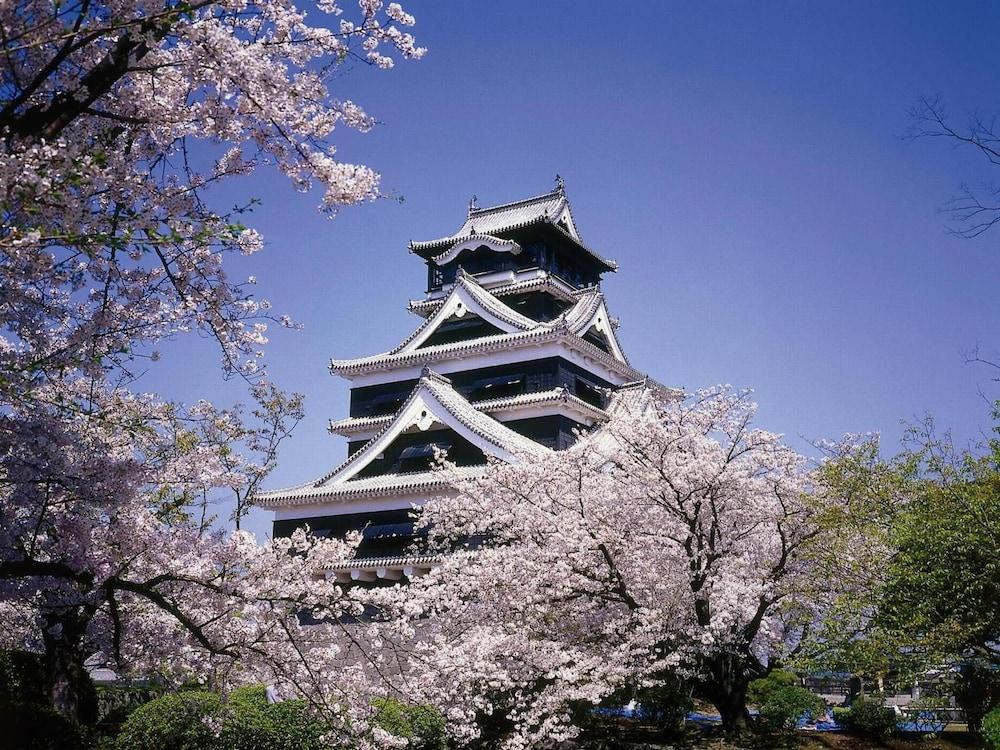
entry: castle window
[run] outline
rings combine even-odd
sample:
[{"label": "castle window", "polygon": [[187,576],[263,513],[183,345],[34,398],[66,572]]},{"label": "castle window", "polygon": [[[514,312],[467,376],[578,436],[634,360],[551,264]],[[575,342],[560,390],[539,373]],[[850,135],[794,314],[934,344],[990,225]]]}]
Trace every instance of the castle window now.
[{"label": "castle window", "polygon": [[426,471],[430,469],[434,460],[437,450],[446,453],[451,447],[451,443],[435,442],[407,446],[399,455],[398,464],[398,470],[404,473]]}]

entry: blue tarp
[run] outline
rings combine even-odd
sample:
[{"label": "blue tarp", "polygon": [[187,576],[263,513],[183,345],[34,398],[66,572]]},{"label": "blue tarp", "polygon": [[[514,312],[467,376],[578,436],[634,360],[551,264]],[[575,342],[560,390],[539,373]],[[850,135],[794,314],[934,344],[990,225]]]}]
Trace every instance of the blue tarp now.
[{"label": "blue tarp", "polygon": [[[925,712],[898,722],[899,731],[911,733],[936,734],[944,730],[946,724],[931,712]],[[653,718],[640,704],[634,707],[608,708],[595,708],[594,713],[603,716],[629,718],[640,720]],[[804,715],[797,724],[798,728],[821,732],[841,732],[844,728],[834,720],[822,720],[812,723],[810,715]],[[716,726],[721,723],[721,716],[716,713],[694,711],[686,714],[686,721],[692,725],[707,727]],[[751,715],[757,715],[756,711],[750,710]]]}]

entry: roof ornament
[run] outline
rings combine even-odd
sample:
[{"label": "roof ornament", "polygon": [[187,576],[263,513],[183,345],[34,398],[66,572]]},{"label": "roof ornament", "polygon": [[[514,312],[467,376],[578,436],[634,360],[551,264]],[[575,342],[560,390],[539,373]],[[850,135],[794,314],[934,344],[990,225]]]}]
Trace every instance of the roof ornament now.
[{"label": "roof ornament", "polygon": [[474,211],[478,210],[477,199],[478,201],[477,195],[473,194],[469,201],[468,208],[468,215],[470,216]]},{"label": "roof ornament", "polygon": [[563,194],[565,193],[565,182],[561,175],[556,174],[555,178],[556,192]]}]

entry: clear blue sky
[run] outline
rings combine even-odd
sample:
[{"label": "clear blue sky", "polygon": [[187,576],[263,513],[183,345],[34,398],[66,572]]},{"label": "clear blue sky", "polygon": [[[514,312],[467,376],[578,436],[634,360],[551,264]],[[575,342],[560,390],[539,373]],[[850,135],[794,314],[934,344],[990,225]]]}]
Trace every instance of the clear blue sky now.
[{"label": "clear blue sky", "polygon": [[[408,240],[438,237],[459,227],[473,192],[485,206],[547,191],[562,173],[584,241],[621,264],[604,286],[632,363],[667,384],[691,388],[723,382],[756,388],[760,426],[781,432],[806,452],[808,439],[875,430],[894,448],[906,421],[930,412],[962,441],[979,437],[991,424],[979,389],[1000,396],[989,371],[963,363],[963,351],[980,342],[986,351],[1000,351],[1000,232],[973,242],[947,237],[937,210],[963,182],[983,182],[991,172],[972,155],[939,143],[905,143],[906,110],[920,95],[940,93],[960,119],[973,110],[1000,110],[1000,5],[993,3],[760,3],[412,2],[403,5],[417,17],[417,39],[429,48],[426,58],[386,73],[360,67],[337,81],[337,95],[360,102],[383,123],[372,134],[341,137],[342,158],[370,164],[383,174],[383,189],[404,198],[346,210],[332,222],[315,212],[319,197],[297,194],[273,173],[243,179],[216,195],[221,207],[254,195],[264,202],[249,220],[267,239],[266,251],[238,264],[233,273],[258,276],[261,295],[305,325],[303,332],[274,332],[268,356],[274,381],[307,395],[308,417],[285,448],[271,487],[311,479],[343,459],[344,441],[325,433],[326,419],[347,414],[348,384],[327,374],[327,359],[380,352],[398,343],[419,321],[404,306],[424,289],[425,268],[406,248]],[[183,400],[241,398],[240,389],[221,383],[208,343],[181,339],[146,385]],[[256,513],[252,528],[269,530],[269,514]]]}]

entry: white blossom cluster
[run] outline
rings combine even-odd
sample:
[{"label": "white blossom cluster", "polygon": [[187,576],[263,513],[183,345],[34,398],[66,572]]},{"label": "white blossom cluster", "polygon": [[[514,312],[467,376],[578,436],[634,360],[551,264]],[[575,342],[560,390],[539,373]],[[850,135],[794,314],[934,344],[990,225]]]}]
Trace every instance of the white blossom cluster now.
[{"label": "white blossom cluster", "polygon": [[750,427],[754,409],[747,393],[721,388],[696,393],[686,400],[661,399],[651,392],[622,394],[609,423],[568,450],[540,458],[524,456],[514,464],[493,463],[484,478],[453,477],[458,493],[428,503],[421,519],[442,551],[468,548],[445,555],[439,568],[406,587],[381,593],[383,606],[395,608],[414,631],[413,674],[415,698],[432,699],[445,711],[459,739],[484,738],[503,748],[530,748],[572,737],[579,729],[574,712],[594,706],[623,687],[650,685],[672,674],[733,689],[716,700],[725,717],[728,702],[771,659],[783,653],[795,625],[808,616],[805,594],[809,563],[804,551],[817,532],[803,458],[781,443],[779,436]]}]

